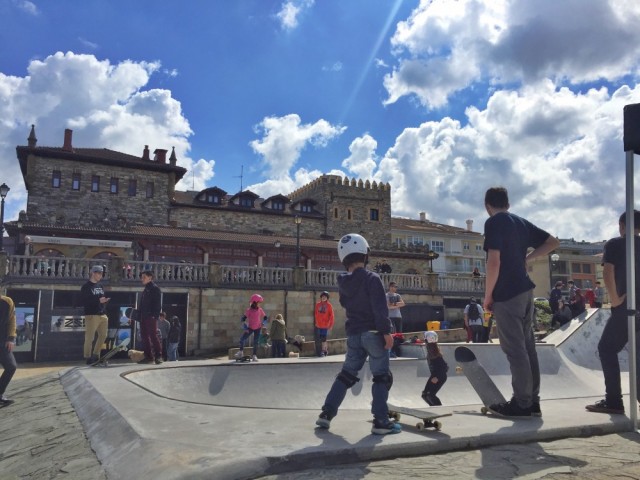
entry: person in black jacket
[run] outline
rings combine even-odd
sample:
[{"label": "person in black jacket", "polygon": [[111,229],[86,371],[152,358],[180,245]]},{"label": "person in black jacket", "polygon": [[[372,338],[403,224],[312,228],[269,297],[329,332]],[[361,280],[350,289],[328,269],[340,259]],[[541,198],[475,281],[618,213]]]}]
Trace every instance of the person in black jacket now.
[{"label": "person in black jacket", "polygon": [[81,288],[81,297],[84,308],[85,324],[84,357],[88,366],[98,361],[101,350],[107,336],[108,328],[108,318],[105,312],[107,302],[111,299],[106,297],[104,288],[101,282],[104,271],[103,267],[99,265],[93,265],[90,270],[90,278]]},{"label": "person in black jacket", "polygon": [[424,334],[427,350],[427,359],[431,374],[422,393],[422,397],[429,406],[438,406],[443,404],[437,396],[438,391],[442,388],[447,379],[448,366],[443,357],[437,343],[438,339],[437,333],[433,331],[426,331]]},{"label": "person in black jacket", "polygon": [[146,270],[141,273],[141,279],[144,289],[142,293],[138,310],[139,310],[141,336],[145,358],[138,362],[141,364],[159,364],[163,363],[162,352],[162,347],[157,333],[158,327],[158,318],[161,311],[161,290],[153,281],[154,276],[152,271]]},{"label": "person in black jacket", "polygon": [[179,320],[177,316],[173,316],[170,323],[170,328],[168,334],[168,361],[178,361],[178,348],[180,340],[181,330],[181,325]]}]

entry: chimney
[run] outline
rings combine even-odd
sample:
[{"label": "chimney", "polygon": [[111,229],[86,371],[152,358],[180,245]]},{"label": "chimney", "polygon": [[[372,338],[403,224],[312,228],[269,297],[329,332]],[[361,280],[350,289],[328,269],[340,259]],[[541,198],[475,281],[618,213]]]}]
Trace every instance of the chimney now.
[{"label": "chimney", "polygon": [[472,232],[473,230],[473,220],[471,219],[467,219],[466,222],[467,227],[467,231]]},{"label": "chimney", "polygon": [[142,160],[145,160],[150,161],[150,158],[148,145],[145,145],[143,152]]},{"label": "chimney", "polygon": [[164,164],[166,163],[166,156],[167,150],[165,149],[156,149],[154,152],[155,157],[155,161],[159,163]]},{"label": "chimney", "polygon": [[172,152],[170,157],[169,160],[170,165],[175,166],[176,166],[177,158],[175,152],[175,147],[172,147]]},{"label": "chimney", "polygon": [[70,129],[65,129],[64,136],[64,143],[62,149],[66,151],[73,151],[72,142],[72,134],[74,132]]},{"label": "chimney", "polygon": [[35,148],[37,144],[37,139],[35,133],[35,125],[32,124],[30,134],[28,138],[28,147],[31,148]]},{"label": "chimney", "polygon": [[419,214],[420,220],[421,222],[425,222],[426,220],[426,213],[424,212],[420,212]]}]

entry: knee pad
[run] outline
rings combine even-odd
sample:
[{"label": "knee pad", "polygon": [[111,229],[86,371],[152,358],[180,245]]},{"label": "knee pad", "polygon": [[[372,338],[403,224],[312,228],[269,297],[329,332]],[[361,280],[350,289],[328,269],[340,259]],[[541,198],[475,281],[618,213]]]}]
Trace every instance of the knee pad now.
[{"label": "knee pad", "polygon": [[336,378],[349,388],[350,388],[357,383],[360,379],[357,377],[344,370],[342,370],[337,376]]},{"label": "knee pad", "polygon": [[382,383],[389,391],[393,383],[393,376],[391,372],[387,372],[386,374],[378,375],[373,376],[373,382],[376,383]]}]

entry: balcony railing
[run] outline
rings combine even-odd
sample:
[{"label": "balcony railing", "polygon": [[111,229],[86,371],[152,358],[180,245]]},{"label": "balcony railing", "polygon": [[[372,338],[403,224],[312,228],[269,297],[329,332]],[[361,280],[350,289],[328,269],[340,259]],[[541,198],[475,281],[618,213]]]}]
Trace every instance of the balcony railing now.
[{"label": "balcony railing", "polygon": [[[78,283],[88,279],[91,266],[102,265],[105,269],[104,280],[112,284],[133,284],[139,282],[142,271],[151,269],[157,282],[180,286],[254,288],[258,287],[274,289],[283,288],[337,290],[337,278],[343,271],[319,269],[305,269],[240,266],[138,261],[126,261],[120,257],[109,260],[57,257],[53,258],[20,256],[0,256],[0,272],[2,272],[1,259],[6,259],[3,283],[28,282],[38,283],[55,279],[61,283]],[[385,287],[391,282],[396,282],[400,293],[452,293],[481,295],[484,291],[485,279],[462,275],[433,274],[419,275],[390,273],[380,275]]]}]

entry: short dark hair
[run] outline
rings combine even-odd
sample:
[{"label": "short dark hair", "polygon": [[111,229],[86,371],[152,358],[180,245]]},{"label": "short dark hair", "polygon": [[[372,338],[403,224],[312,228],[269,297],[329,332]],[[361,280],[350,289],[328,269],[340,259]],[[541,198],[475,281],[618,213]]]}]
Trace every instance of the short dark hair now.
[{"label": "short dark hair", "polygon": [[361,253],[351,253],[344,258],[342,262],[344,267],[348,269],[352,265],[358,263],[367,263],[368,255]]},{"label": "short dark hair", "polygon": [[392,282],[389,283],[389,287],[397,287],[397,283],[392,281]]},{"label": "short dark hair", "polygon": [[153,271],[149,270],[143,270],[141,273],[141,275],[149,276],[150,277],[154,277]]},{"label": "short dark hair", "polygon": [[509,202],[507,189],[503,187],[491,187],[486,191],[485,198],[485,204],[497,208],[509,208]]},{"label": "short dark hair", "polygon": [[[634,210],[634,228],[636,229],[640,228],[640,211],[638,210]],[[620,216],[619,219],[619,223],[625,225],[627,224],[626,220],[627,216],[627,212],[623,212]]]}]

